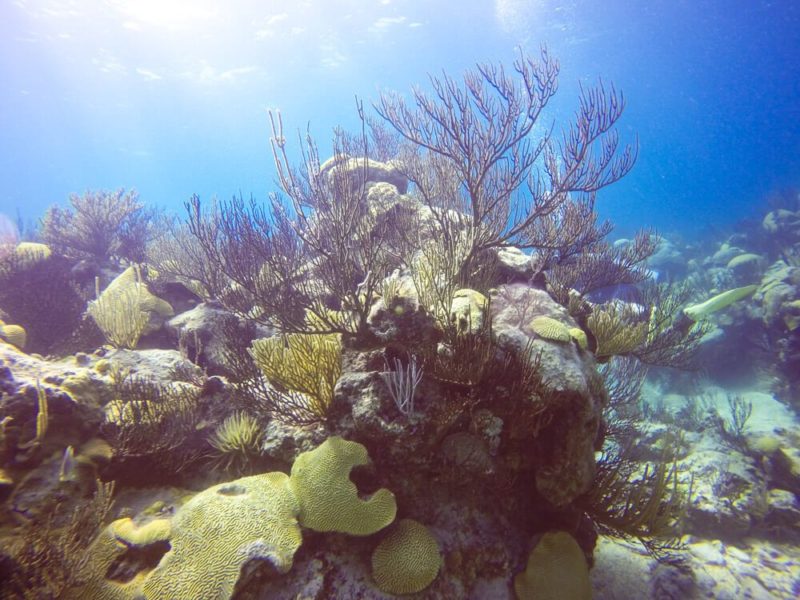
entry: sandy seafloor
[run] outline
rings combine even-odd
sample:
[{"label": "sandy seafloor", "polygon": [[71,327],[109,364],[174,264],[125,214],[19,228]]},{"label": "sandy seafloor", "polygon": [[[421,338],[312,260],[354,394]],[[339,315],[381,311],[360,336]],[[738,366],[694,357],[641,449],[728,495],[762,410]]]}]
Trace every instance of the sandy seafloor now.
[{"label": "sandy seafloor", "polygon": [[[707,531],[700,535],[689,532],[684,536],[687,564],[693,574],[693,580],[670,567],[659,566],[638,544],[600,536],[594,555],[595,563],[590,573],[595,600],[710,598],[724,600],[747,599],[794,599],[800,597],[800,547],[796,544],[800,533],[800,525],[795,516],[790,516],[788,527],[755,528],[753,532],[723,540],[725,530],[718,530],[716,538]],[[766,436],[774,436],[787,441],[800,435],[800,423],[794,414],[768,391],[770,382],[765,378],[747,388],[725,389],[709,384],[703,385],[704,397],[709,399],[722,415],[727,411],[727,394],[735,394],[752,403],[754,409],[745,429],[749,441]],[[714,511],[707,506],[716,500],[706,497],[707,483],[721,470],[751,472],[754,466],[743,456],[726,447],[711,430],[698,433],[687,433],[690,449],[680,465],[696,477],[692,504],[709,514]],[[661,396],[667,409],[674,412],[686,403],[687,396],[671,393],[663,393],[657,384],[648,381],[642,392],[645,403]],[[788,449],[796,459],[800,450],[795,446]],[[692,530],[692,519],[686,529]]]}]

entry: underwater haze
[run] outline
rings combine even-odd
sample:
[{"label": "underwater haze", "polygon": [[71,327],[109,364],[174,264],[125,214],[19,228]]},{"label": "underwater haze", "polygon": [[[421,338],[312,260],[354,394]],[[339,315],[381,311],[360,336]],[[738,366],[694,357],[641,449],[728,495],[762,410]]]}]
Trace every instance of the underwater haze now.
[{"label": "underwater haze", "polygon": [[459,75],[479,61],[512,63],[517,47],[535,55],[543,43],[561,63],[560,89],[541,120],[559,130],[575,114],[579,85],[611,81],[624,95],[628,105],[619,126],[626,141],[638,139],[641,154],[631,175],[599,195],[598,213],[615,221],[621,236],[645,225],[676,233],[723,226],[756,214],[765,197],[800,184],[800,4],[791,0],[708,0],[600,1],[504,0],[460,2],[405,0],[262,1],[156,0],[9,0],[0,7],[0,180],[0,213],[37,220],[48,206],[65,202],[70,194],[100,189],[135,188],[144,203],[179,211],[192,194],[226,199],[240,193],[263,200],[276,188],[266,109],[280,109],[288,132],[311,130],[326,155],[334,126],[358,127],[354,97],[369,105],[385,89],[408,93],[414,85],[428,87],[427,73]]},{"label": "underwater haze", "polygon": [[0,600],[384,600],[799,599],[800,595],[800,0],[484,0],[1,0],[0,16]]}]

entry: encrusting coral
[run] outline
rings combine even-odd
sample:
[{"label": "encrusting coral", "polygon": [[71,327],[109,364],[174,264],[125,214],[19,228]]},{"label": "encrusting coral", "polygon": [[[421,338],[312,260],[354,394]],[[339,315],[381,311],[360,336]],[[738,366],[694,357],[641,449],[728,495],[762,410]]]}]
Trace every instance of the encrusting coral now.
[{"label": "encrusting coral", "polygon": [[573,327],[568,329],[569,334],[571,338],[575,341],[582,350],[588,350],[588,337],[585,331],[578,327]]},{"label": "encrusting coral", "polygon": [[171,525],[169,519],[155,519],[139,526],[131,518],[122,518],[111,523],[108,528],[111,534],[118,540],[128,546],[134,546],[138,547],[145,546],[161,541],[166,541],[170,538],[171,530]]}]

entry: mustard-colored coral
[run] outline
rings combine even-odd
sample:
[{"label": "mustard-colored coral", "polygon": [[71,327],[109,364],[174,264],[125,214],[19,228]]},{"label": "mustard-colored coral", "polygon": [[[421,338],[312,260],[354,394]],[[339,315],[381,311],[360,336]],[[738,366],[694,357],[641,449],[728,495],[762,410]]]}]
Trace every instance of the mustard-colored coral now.
[{"label": "mustard-colored coral", "polygon": [[37,263],[45,260],[50,257],[52,253],[50,247],[45,244],[33,242],[20,242],[15,248],[14,252],[22,267],[25,268]]},{"label": "mustard-colored coral", "polygon": [[530,323],[530,329],[539,336],[545,339],[562,342],[568,342],[571,340],[570,329],[563,323],[553,318],[541,315],[534,318]]},{"label": "mustard-colored coral", "polygon": [[514,580],[514,588],[518,600],[590,600],[592,595],[588,567],[582,551],[572,536],[562,531],[546,532],[530,554],[525,571],[517,575]]},{"label": "mustard-colored coral", "polygon": [[481,331],[485,325],[487,311],[489,307],[489,301],[486,296],[475,290],[467,288],[462,288],[454,292],[450,310],[450,322],[459,333],[477,333]]},{"label": "mustard-colored coral", "polygon": [[412,519],[402,519],[396,525],[374,550],[372,557],[372,572],[375,582],[382,591],[392,594],[413,594],[426,588],[435,580],[441,565],[441,556],[438,542],[424,525]]},{"label": "mustard-colored coral", "polygon": [[0,324],[0,339],[3,339],[14,346],[19,349],[23,349],[26,343],[27,335],[25,330],[21,325],[7,324]]},{"label": "mustard-colored coral", "polygon": [[136,574],[130,581],[121,582],[105,578],[111,567],[122,555],[126,551],[126,546],[120,543],[113,533],[114,522],[101,532],[87,551],[86,560],[82,567],[77,579],[83,583],[66,591],[61,600],[132,600],[141,598],[141,586],[150,571],[145,569]]},{"label": "mustard-colored coral", "polygon": [[138,547],[145,546],[161,541],[167,541],[170,536],[171,527],[169,519],[155,519],[139,526],[131,518],[122,518],[110,523],[109,530],[116,539],[128,546],[134,546]]},{"label": "mustard-colored coral", "polygon": [[296,518],[300,508],[288,485],[288,478],[284,473],[274,472],[244,478],[211,487],[198,494],[178,510],[171,523],[170,550],[148,577],[143,586],[144,594],[147,600],[180,599],[226,600],[231,597],[243,565],[253,559],[268,560],[279,573],[286,573],[292,566],[294,554],[302,542],[301,533]]},{"label": "mustard-colored coral", "polygon": [[568,330],[570,336],[578,345],[582,350],[586,350],[588,347],[588,337],[585,331],[578,327],[573,327]]},{"label": "mustard-colored coral", "polygon": [[300,504],[299,522],[305,527],[322,532],[334,531],[355,535],[371,535],[393,522],[396,514],[396,503],[394,495],[385,488],[380,489],[364,501],[359,496],[357,486],[348,478],[351,468],[369,463],[368,450],[362,445],[336,436],[328,439],[314,450],[299,454],[292,467],[289,484]]},{"label": "mustard-colored coral", "polygon": [[751,264],[756,263],[763,260],[759,255],[751,253],[744,253],[734,257],[727,262],[726,268],[731,269],[735,269],[743,265]]}]

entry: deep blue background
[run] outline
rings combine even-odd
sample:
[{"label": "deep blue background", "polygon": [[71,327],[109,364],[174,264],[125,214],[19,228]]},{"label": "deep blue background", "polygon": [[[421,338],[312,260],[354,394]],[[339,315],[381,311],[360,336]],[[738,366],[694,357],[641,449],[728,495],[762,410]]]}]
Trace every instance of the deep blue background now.
[{"label": "deep blue background", "polygon": [[562,63],[560,90],[547,113],[545,124],[565,122],[576,108],[577,84],[609,79],[624,92],[629,105],[620,127],[629,140],[639,135],[640,160],[629,178],[600,194],[600,213],[617,221],[621,236],[640,226],[690,233],[708,226],[723,227],[762,210],[764,198],[775,190],[800,184],[800,3],[793,1],[699,0],[634,2],[623,0],[561,2],[514,0],[457,3],[419,0],[241,1],[180,0],[4,1],[0,14],[0,212],[38,218],[50,204],[66,202],[69,193],[102,188],[135,187],[144,201],[177,210],[190,194],[226,197],[237,192],[262,198],[276,188],[268,141],[267,107],[280,108],[291,131],[309,125],[325,149],[334,125],[354,126],[354,95],[372,101],[381,89],[409,90],[413,84],[426,85],[426,73],[444,70],[456,75],[479,60],[512,62],[516,45],[535,52],[543,42]]}]

